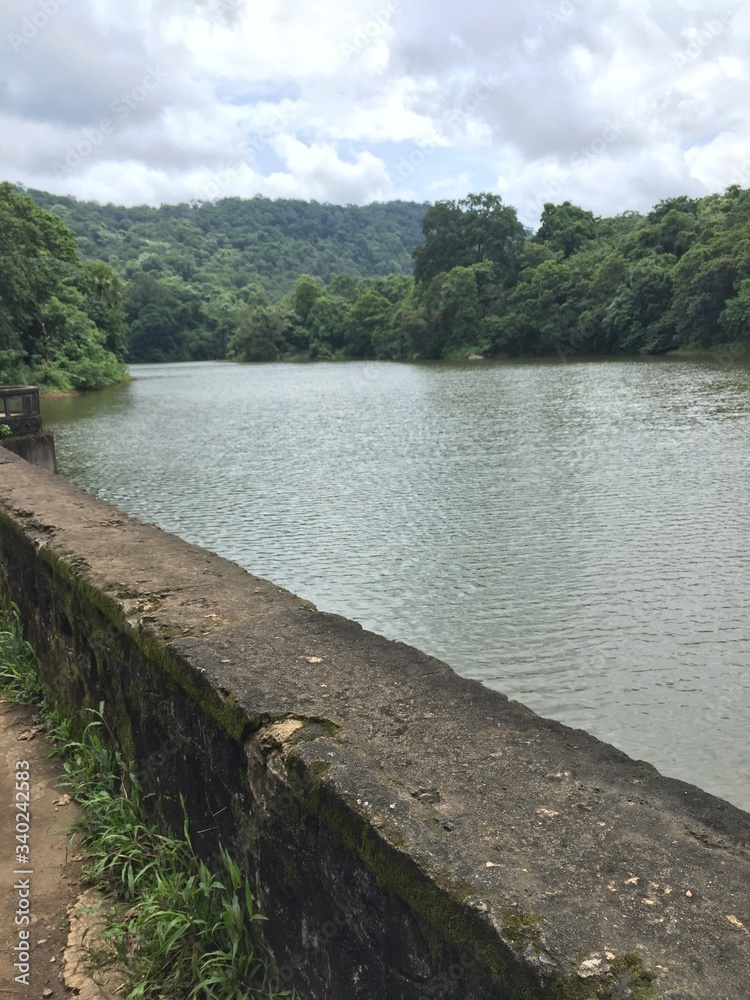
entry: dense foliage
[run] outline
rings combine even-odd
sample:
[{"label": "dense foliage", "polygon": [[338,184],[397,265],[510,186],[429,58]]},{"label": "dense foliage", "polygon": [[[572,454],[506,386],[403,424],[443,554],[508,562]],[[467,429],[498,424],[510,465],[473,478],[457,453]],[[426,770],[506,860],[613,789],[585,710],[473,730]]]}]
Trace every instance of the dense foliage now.
[{"label": "dense foliage", "polygon": [[347,207],[286,199],[228,198],[212,202],[130,208],[86,202],[29,189],[26,193],[43,208],[55,213],[74,233],[82,255],[105,259],[126,280],[125,312],[131,329],[130,358],[140,362],[224,358],[230,338],[247,324],[247,307],[260,299],[276,302],[290,293],[298,276],[308,271],[322,284],[344,272],[356,279],[412,273],[412,250],[421,237],[422,220],[427,206],[401,202]]},{"label": "dense foliage", "polygon": [[127,346],[126,329],[121,307],[122,283],[113,268],[99,261],[82,262],[72,232],[54,215],[40,209],[33,201],[16,193],[8,183],[0,184],[0,380],[6,384],[34,382],[56,389],[93,388],[109,384],[126,376],[122,362]]},{"label": "dense foliage", "polygon": [[[243,361],[269,361],[286,358],[423,358],[634,353],[660,353],[680,347],[744,352],[750,330],[750,191],[736,187],[698,200],[682,196],[662,201],[649,213],[600,218],[568,202],[546,205],[536,235],[524,231],[513,208],[491,193],[423,206],[399,203],[348,208],[288,201],[226,199],[214,203],[127,209],[28,192],[72,228],[83,256],[100,255],[110,265],[88,264],[102,279],[93,300],[113,306],[117,272],[126,284],[123,304],[130,331],[128,358],[141,362],[231,357]],[[5,273],[0,330],[29,328],[40,342],[35,357],[46,358],[43,329],[30,309],[8,319],[4,286],[13,280]],[[68,230],[53,218],[45,224],[61,263],[76,256]],[[116,356],[122,351],[121,326],[102,345]],[[34,251],[33,245],[14,251],[17,260]],[[15,243],[10,230],[1,236],[3,247]]]},{"label": "dense foliage", "polygon": [[732,187],[724,193],[693,200],[682,196],[661,202],[646,216],[630,212],[614,218],[598,218],[571,203],[545,206],[537,234],[526,236],[513,210],[494,195],[471,195],[460,202],[439,202],[427,210],[423,224],[424,242],[415,249],[415,275],[359,280],[339,276],[326,286],[309,275],[300,276],[291,295],[273,304],[261,291],[242,311],[237,329],[229,343],[229,355],[242,360],[270,360],[291,355],[320,357],[440,358],[478,354],[500,357],[586,354],[663,353],[680,347],[745,352],[750,331],[750,191]]},{"label": "dense foliage", "polygon": [[536,354],[581,352],[603,354],[626,352],[660,353],[682,347],[705,349],[723,346],[733,351],[745,350],[750,318],[750,191],[734,186],[723,193],[692,200],[683,196],[662,201],[646,216],[628,212],[615,218],[598,218],[568,203],[545,206],[539,231],[524,247],[517,282],[493,317],[486,347],[493,353]]}]

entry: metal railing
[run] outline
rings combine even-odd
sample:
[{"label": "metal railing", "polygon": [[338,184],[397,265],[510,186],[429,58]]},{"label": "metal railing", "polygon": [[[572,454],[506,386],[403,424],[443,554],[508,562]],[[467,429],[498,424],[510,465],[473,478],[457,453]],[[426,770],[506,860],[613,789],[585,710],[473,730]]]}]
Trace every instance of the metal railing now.
[{"label": "metal railing", "polygon": [[13,435],[40,433],[42,426],[40,410],[39,388],[31,386],[12,386],[10,387],[0,387],[0,424],[4,424],[9,427]]}]

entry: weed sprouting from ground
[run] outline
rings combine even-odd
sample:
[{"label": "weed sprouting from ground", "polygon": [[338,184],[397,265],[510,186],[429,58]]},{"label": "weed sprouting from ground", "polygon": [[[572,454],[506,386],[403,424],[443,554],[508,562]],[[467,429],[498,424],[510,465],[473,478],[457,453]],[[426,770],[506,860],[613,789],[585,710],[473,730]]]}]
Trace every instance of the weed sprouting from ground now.
[{"label": "weed sprouting from ground", "polygon": [[37,658],[32,645],[25,640],[17,607],[13,605],[6,609],[0,607],[0,688],[19,704],[28,705],[38,704],[41,699],[41,677]]}]

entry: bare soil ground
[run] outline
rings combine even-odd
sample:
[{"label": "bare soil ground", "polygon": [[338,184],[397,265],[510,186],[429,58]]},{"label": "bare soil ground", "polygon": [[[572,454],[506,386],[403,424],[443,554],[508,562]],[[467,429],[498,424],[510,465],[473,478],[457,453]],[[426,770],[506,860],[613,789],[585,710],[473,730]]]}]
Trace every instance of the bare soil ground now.
[{"label": "bare soil ground", "polygon": [[[111,976],[88,973],[90,963],[86,947],[92,935],[86,934],[74,911],[77,904],[91,914],[97,898],[84,894],[88,888],[83,877],[84,862],[73,829],[78,810],[60,783],[62,769],[43,730],[35,724],[32,712],[0,698],[0,869],[3,886],[0,915],[0,997],[58,1000],[75,996],[82,1000],[108,1000],[115,996],[116,981]],[[25,779],[17,780],[17,773],[29,772],[28,791],[24,788]],[[28,804],[28,814],[15,808]],[[29,830],[26,834],[23,820],[27,814]],[[28,943],[28,960],[22,951]],[[84,923],[92,919],[84,915]]]}]

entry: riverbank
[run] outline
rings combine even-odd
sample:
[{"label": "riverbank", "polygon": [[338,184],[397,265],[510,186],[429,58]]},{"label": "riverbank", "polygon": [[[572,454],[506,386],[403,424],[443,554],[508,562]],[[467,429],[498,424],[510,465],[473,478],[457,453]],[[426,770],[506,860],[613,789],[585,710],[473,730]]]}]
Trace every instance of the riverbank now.
[{"label": "riverbank", "polygon": [[71,398],[89,395],[95,393],[102,392],[114,386],[121,385],[133,381],[133,377],[129,374],[124,377],[116,380],[105,386],[100,386],[95,388],[60,390],[45,388],[43,384],[39,384],[40,398],[44,400],[49,400]]}]

